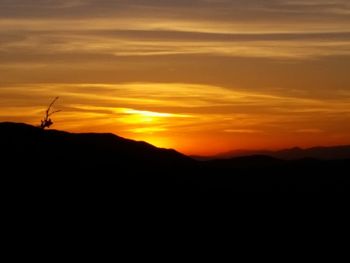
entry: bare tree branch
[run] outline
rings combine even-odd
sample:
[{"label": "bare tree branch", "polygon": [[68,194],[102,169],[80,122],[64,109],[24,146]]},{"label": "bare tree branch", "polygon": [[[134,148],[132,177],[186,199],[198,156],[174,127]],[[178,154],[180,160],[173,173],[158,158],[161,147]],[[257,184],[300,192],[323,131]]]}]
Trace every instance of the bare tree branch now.
[{"label": "bare tree branch", "polygon": [[51,109],[55,103],[59,98],[60,97],[56,97],[50,104],[47,109],[45,113],[44,120],[41,120],[41,124],[40,126],[42,129],[49,128],[53,123],[51,119],[49,117],[54,114],[61,111],[62,110],[59,110],[51,111]]}]

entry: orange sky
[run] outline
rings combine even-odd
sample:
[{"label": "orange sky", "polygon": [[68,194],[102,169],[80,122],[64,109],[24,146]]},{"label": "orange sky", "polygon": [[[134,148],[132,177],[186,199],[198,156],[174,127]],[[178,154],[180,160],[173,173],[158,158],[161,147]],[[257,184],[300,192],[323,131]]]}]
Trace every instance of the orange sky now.
[{"label": "orange sky", "polygon": [[61,96],[55,108],[64,110],[54,116],[54,128],[76,132],[112,132],[125,137],[147,141],[161,147],[173,148],[188,154],[212,154],[237,149],[275,149],[296,146],[350,144],[350,2],[345,0],[330,1],[320,0],[276,1],[176,0],[168,1],[152,0],[116,1],[98,0],[1,0],[0,5],[0,121],[12,121],[39,124],[46,106],[53,97]]}]

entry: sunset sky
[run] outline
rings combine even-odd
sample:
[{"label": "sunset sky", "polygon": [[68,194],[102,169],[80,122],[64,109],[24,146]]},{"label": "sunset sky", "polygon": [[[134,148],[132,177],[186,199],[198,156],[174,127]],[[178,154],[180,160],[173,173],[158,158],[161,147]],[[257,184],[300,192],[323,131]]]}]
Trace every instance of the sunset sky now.
[{"label": "sunset sky", "polygon": [[184,153],[207,155],[237,149],[277,149],[296,146],[307,147],[318,145],[331,145],[350,144],[350,0],[102,0],[0,0],[0,121],[24,122],[38,125],[46,107],[54,97],[61,96],[55,108],[63,111],[53,116],[54,128],[74,132],[111,132],[121,136],[149,142],[157,146],[176,149]]}]

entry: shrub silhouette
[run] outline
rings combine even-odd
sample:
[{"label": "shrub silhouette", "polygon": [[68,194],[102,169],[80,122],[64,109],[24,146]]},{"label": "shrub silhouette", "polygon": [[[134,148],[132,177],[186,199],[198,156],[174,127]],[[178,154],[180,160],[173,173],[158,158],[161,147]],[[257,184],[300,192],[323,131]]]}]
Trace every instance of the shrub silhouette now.
[{"label": "shrub silhouette", "polygon": [[53,125],[53,121],[51,120],[50,116],[56,113],[62,111],[60,110],[53,111],[51,110],[54,104],[59,98],[60,97],[56,97],[51,103],[48,107],[45,113],[44,120],[41,120],[41,123],[40,128],[44,129],[47,128],[48,128]]}]

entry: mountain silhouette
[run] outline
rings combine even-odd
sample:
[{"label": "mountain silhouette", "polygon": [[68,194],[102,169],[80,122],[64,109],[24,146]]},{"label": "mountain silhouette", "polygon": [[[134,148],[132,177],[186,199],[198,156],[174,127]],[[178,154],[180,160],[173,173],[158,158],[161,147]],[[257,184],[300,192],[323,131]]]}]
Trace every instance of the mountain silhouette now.
[{"label": "mountain silhouette", "polygon": [[118,160],[119,165],[123,165],[123,160],[132,160],[139,165],[152,166],[175,165],[179,165],[191,162],[192,159],[171,149],[161,149],[144,142],[140,142],[123,138],[113,134],[93,133],[87,133],[77,134],[54,130],[45,130],[32,126],[24,124],[8,123],[0,123],[0,130],[1,134],[0,141],[1,146],[6,149],[8,154],[16,158],[20,158],[24,159],[34,155],[37,161],[64,160],[97,160],[105,162],[111,161],[111,158],[115,162]]},{"label": "mountain silhouette", "polygon": [[304,149],[299,147],[297,147],[275,151],[265,150],[235,150],[223,153],[213,156],[191,156],[195,159],[202,160],[225,159],[239,157],[243,157],[257,155],[263,155],[286,160],[294,160],[306,158],[311,158],[327,160],[338,159],[350,159],[350,145],[340,145],[342,146],[316,147],[308,148]]},{"label": "mountain silhouette", "polygon": [[196,161],[171,149],[163,149],[155,147],[145,142],[140,142],[123,138],[113,134],[91,133],[83,133],[77,134],[54,130],[46,130],[26,124],[16,123],[0,123],[0,131],[1,167],[3,179],[11,181],[16,180],[15,188],[21,185],[22,192],[26,192],[30,189],[40,192],[44,190],[49,194],[65,189],[71,194],[77,191],[89,191],[103,193],[120,193],[133,192],[139,194],[143,192],[157,192],[180,191],[188,189],[188,180],[184,175],[184,170],[192,170],[196,165]]},{"label": "mountain silhouette", "polygon": [[303,191],[347,191],[348,187],[350,171],[350,159],[324,160],[313,158],[306,158],[295,160],[286,160],[264,155],[257,155],[245,157],[204,161],[195,160],[174,150],[158,148],[147,143],[123,138],[113,134],[89,133],[83,133],[77,134],[54,130],[44,130],[27,124],[13,123],[0,123],[0,151],[2,179],[10,190],[25,195],[56,196],[60,198],[70,196],[103,196],[114,199],[116,194],[131,195],[140,197],[151,194],[163,195],[184,193],[189,194],[207,193],[258,192]]}]

